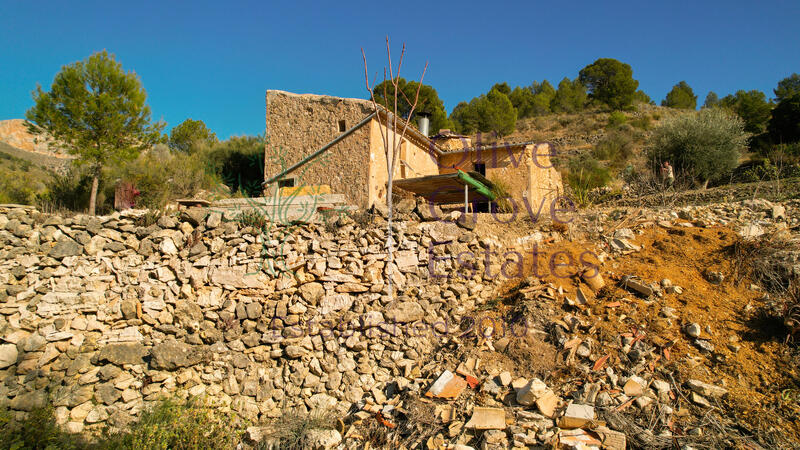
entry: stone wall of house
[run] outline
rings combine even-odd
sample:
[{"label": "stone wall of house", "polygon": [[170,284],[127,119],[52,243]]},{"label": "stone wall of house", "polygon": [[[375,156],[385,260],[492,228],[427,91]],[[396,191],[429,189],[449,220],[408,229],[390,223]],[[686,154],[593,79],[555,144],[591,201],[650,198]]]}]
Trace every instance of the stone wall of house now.
[{"label": "stone wall of house", "polygon": [[[268,90],[266,94],[266,132],[265,177],[269,179],[327,144],[342,133],[340,127],[347,130],[360,122],[374,110],[370,101],[308,94],[295,94],[282,91]],[[368,193],[367,181],[369,176],[370,126],[364,126],[320,156],[287,176],[295,178],[295,186],[307,186],[328,185],[334,193],[345,194],[350,201],[359,206],[366,206]]]},{"label": "stone wall of house", "polygon": [[[442,215],[406,200],[396,205],[399,248],[392,276],[398,293],[391,303],[385,289],[386,256],[383,217],[371,216],[371,226],[363,227],[344,216],[334,224],[267,225],[262,230],[224,219],[220,213],[198,207],[156,220],[117,213],[103,217],[46,215],[33,210],[0,208],[0,403],[21,415],[37,406],[53,403],[58,421],[72,432],[128,425],[148,403],[165,396],[200,396],[253,421],[279,416],[284,408],[346,410],[383,401],[385,393],[424,388],[415,375],[432,350],[478,301],[493,296],[493,281],[484,279],[484,258],[474,258],[474,270],[454,265],[453,255],[469,251],[477,253],[495,244],[449,222],[419,220]],[[498,273],[502,261],[491,261],[490,273]]]},{"label": "stone wall of house", "polygon": [[525,207],[523,202],[527,201],[530,206],[537,209],[541,203],[551,201],[563,193],[563,189],[560,174],[553,168],[550,160],[551,148],[548,144],[541,144],[519,147],[487,146],[478,150],[457,151],[445,154],[440,160],[440,173],[451,173],[459,169],[465,171],[475,170],[475,163],[485,163],[486,177],[491,180],[500,180],[505,184],[509,196],[513,198],[519,210],[523,211]]}]

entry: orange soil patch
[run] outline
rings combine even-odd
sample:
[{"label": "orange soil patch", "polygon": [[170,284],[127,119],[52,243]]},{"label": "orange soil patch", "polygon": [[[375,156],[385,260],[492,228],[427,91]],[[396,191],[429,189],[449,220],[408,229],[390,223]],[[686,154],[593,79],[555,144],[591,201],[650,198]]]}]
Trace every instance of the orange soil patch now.
[{"label": "orange soil patch", "polygon": [[[732,280],[734,257],[730,248],[738,238],[735,232],[723,227],[700,228],[676,227],[668,229],[652,226],[636,237],[634,243],[642,247],[641,251],[600,262],[595,258],[583,258],[599,266],[607,286],[582,309],[581,320],[592,325],[586,336],[610,347],[594,353],[613,355],[605,364],[614,366],[619,363],[618,348],[611,345],[623,333],[641,337],[649,344],[668,349],[650,371],[667,365],[677,381],[694,378],[724,387],[730,391],[723,403],[723,415],[745,426],[750,432],[769,433],[778,430],[791,440],[800,441],[800,409],[797,398],[800,375],[781,336],[781,324],[757,319],[759,309],[764,303],[763,292],[750,289],[750,279]],[[578,256],[587,251],[599,254],[594,243],[562,242],[540,250],[536,267],[530,254],[526,252],[525,273],[530,275],[538,267],[541,279],[563,289],[565,296],[574,300],[578,285],[585,293],[592,291],[569,274],[579,273],[583,266]],[[682,294],[667,294],[650,302],[616,285],[622,275],[637,275],[647,284],[667,279],[685,290]],[[681,330],[691,322],[699,323],[703,330],[700,337],[711,342],[716,347],[713,355],[703,353],[693,344],[694,340]],[[723,273],[726,278],[721,285],[710,284],[703,275],[706,269]],[[677,319],[669,320],[659,314],[664,307],[674,308]],[[572,263],[556,269],[557,277],[552,274],[550,260],[557,252],[556,263]],[[508,291],[515,283],[511,280],[504,286]],[[728,345],[740,347],[733,352]],[[695,407],[681,403],[681,407]]]}]

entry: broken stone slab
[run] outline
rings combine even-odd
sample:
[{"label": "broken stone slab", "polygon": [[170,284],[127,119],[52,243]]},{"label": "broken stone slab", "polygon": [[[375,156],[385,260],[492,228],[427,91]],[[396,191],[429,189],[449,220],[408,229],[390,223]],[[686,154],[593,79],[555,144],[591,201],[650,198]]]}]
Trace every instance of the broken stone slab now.
[{"label": "broken stone slab", "polygon": [[556,411],[561,400],[552,390],[548,389],[536,400],[536,405],[540,412],[545,416],[549,418],[554,418],[556,414]]},{"label": "broken stone slab", "polygon": [[604,449],[611,450],[626,450],[626,435],[621,432],[612,430],[604,426],[600,426],[592,430],[599,435]]},{"label": "broken stone slab", "polygon": [[631,276],[625,276],[622,280],[622,287],[635,292],[645,297],[650,297],[653,293],[653,289],[641,282],[632,278]]},{"label": "broken stone slab", "polygon": [[443,398],[453,399],[458,397],[467,386],[467,381],[447,370],[445,370],[433,384],[425,395],[428,397]]},{"label": "broken stone slab", "polygon": [[533,405],[539,397],[543,395],[548,388],[545,383],[538,379],[533,379],[521,388],[517,390],[516,395],[517,403],[527,406]]},{"label": "broken stone slab", "polygon": [[719,398],[723,396],[728,393],[728,390],[724,388],[700,381],[701,380],[692,379],[687,382],[687,386],[693,391],[701,395],[708,397],[715,398]]},{"label": "broken stone slab", "polygon": [[469,421],[465,424],[465,428],[480,430],[487,430],[494,429],[501,430],[506,429],[505,410],[500,408],[482,407],[474,407],[472,415]]},{"label": "broken stone slab", "polygon": [[575,403],[570,403],[563,415],[559,420],[558,426],[566,429],[579,428],[594,420],[595,416],[594,408],[589,405],[583,405]]},{"label": "broken stone slab", "polygon": [[631,376],[627,381],[623,387],[624,394],[630,397],[635,397],[643,395],[647,382],[639,376]]},{"label": "broken stone slab", "polygon": [[557,449],[593,450],[600,450],[602,447],[602,442],[597,434],[592,431],[580,429],[574,429],[570,430],[563,430],[559,431],[557,439],[558,442]]}]

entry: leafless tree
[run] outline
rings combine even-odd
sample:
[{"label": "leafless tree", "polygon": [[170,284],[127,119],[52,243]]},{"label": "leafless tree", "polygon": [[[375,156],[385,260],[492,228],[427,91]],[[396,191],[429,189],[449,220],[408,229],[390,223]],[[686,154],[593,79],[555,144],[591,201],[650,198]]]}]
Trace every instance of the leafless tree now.
[{"label": "leafless tree", "polygon": [[[386,114],[382,114],[375,97],[374,89],[377,78],[377,73],[371,84],[368,73],[366,56],[363,48],[361,49],[364,66],[366,87],[368,91],[376,113],[376,119],[385,126],[379,127],[386,159],[387,173],[387,201],[388,217],[386,246],[388,255],[386,273],[389,301],[393,300],[392,276],[393,272],[393,256],[394,242],[392,229],[393,211],[393,175],[399,156],[401,147],[411,118],[417,105],[420,90],[428,64],[426,63],[419,81],[413,102],[402,93],[399,88],[400,72],[405,52],[405,44],[403,44],[399,61],[396,70],[393,68],[389,40],[387,35],[386,44],[388,67],[384,67],[383,99],[388,100],[387,83],[387,77],[393,88],[393,111],[384,110]],[[402,131],[398,132],[398,95],[402,95],[410,106],[408,117],[400,123]]]}]

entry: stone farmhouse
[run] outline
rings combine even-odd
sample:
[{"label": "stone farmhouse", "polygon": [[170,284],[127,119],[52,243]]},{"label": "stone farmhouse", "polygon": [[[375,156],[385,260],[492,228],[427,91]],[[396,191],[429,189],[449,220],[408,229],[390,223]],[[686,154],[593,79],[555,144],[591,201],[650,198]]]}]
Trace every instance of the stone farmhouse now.
[{"label": "stone farmhouse", "polygon": [[[297,94],[269,89],[266,94],[266,117],[265,194],[273,194],[278,190],[304,194],[313,192],[343,194],[349,203],[363,208],[386,202],[388,180],[382,133],[388,112],[381,108],[376,112],[371,101],[309,94]],[[524,200],[535,209],[544,201],[551,200],[562,194],[561,177],[549,162],[552,151],[550,144],[532,142],[483,145],[479,142],[473,144],[470,138],[443,130],[435,136],[428,136],[428,118],[420,115],[418,126],[409,125],[404,138],[394,176],[394,186],[421,196],[436,204],[461,204],[466,200],[471,204],[485,205],[495,199],[492,193],[493,181],[501,182],[509,196],[521,207]],[[398,132],[404,122],[398,118]]]}]

